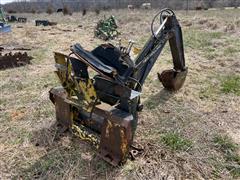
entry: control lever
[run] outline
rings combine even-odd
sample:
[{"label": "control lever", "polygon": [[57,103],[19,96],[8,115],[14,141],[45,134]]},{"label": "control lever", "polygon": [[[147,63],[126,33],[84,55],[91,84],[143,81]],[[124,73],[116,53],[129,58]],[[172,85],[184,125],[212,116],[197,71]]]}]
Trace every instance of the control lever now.
[{"label": "control lever", "polygon": [[124,55],[126,53],[127,49],[126,47],[122,46],[122,42],[120,37],[118,40],[118,45],[120,50]]},{"label": "control lever", "polygon": [[122,44],[121,41],[121,37],[120,39],[119,37],[118,42],[119,49],[121,49]]},{"label": "control lever", "polygon": [[118,39],[118,45],[121,52],[126,55],[130,55],[128,54],[130,53],[133,46],[135,42],[131,40],[130,39],[127,47],[123,47],[121,41],[121,39]]},{"label": "control lever", "polygon": [[128,45],[126,54],[129,54],[132,48],[135,43],[134,41],[130,40]]}]

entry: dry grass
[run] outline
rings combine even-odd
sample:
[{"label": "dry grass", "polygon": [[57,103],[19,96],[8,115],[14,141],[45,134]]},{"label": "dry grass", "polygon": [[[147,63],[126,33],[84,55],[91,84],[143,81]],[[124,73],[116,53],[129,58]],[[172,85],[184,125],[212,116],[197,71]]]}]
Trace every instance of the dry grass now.
[{"label": "dry grass", "polygon": [[[129,38],[133,39],[138,47],[142,47],[149,36],[150,30],[150,23],[155,11],[134,11],[120,10],[116,11],[101,12],[98,16],[93,12],[88,12],[84,17],[79,13],[75,13],[71,16],[63,16],[59,14],[48,15],[44,14],[25,14],[29,21],[23,28],[18,28],[19,24],[13,24],[13,33],[1,36],[0,44],[18,44],[34,48],[30,53],[34,58],[32,65],[0,71],[1,82],[0,115],[0,179],[30,179],[34,178],[45,179],[156,179],[164,178],[169,179],[207,179],[211,178],[230,179],[237,174],[232,174],[226,163],[233,162],[226,160],[226,151],[220,151],[214,140],[216,135],[227,136],[233,140],[235,156],[240,156],[237,144],[240,144],[239,118],[240,114],[240,98],[235,84],[239,84],[240,64],[239,60],[240,52],[239,28],[240,14],[239,10],[192,12],[176,12],[183,27],[186,59],[189,67],[189,74],[184,88],[176,93],[171,93],[164,90],[157,78],[157,73],[171,66],[171,56],[167,46],[156,64],[146,82],[143,93],[144,110],[140,113],[139,124],[136,136],[136,142],[143,145],[146,150],[134,161],[129,161],[122,167],[114,168],[98,158],[91,146],[74,138],[71,134],[59,132],[59,128],[55,124],[55,117],[54,108],[47,97],[49,89],[59,84],[57,79],[53,73],[53,51],[62,51],[68,53],[70,45],[79,42],[89,50],[103,42],[93,37],[93,30],[97,21],[105,15],[113,14],[118,20],[122,39],[127,43]],[[51,27],[34,27],[34,19],[43,19],[47,17],[51,21],[57,21],[59,25]],[[189,148],[171,148],[173,142],[179,144],[187,144]],[[239,168],[240,164],[234,161],[234,167]],[[167,137],[167,141],[163,141],[162,137]]]}]

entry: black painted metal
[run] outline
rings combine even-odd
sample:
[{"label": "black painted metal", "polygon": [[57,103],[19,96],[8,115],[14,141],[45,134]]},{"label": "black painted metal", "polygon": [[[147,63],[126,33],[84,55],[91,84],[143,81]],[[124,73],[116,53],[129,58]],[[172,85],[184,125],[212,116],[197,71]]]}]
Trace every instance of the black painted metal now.
[{"label": "black painted metal", "polygon": [[[166,20],[164,24],[162,24],[162,29],[159,30],[158,34],[154,35],[152,35],[144,47],[142,51],[135,61],[136,67],[137,70],[135,71],[134,78],[138,80],[139,81],[141,85],[143,85],[145,80],[150,72],[152,68],[159,56],[167,41],[169,40],[169,42],[173,59],[174,69],[182,71],[185,70],[185,61],[183,43],[182,33],[181,28],[177,20],[175,15],[171,15],[173,16],[167,16],[167,22]],[[138,84],[135,90],[140,90],[140,86]]]},{"label": "black painted metal", "polygon": [[[169,42],[173,60],[173,69],[165,71],[158,76],[164,87],[170,90],[177,90],[181,88],[186,78],[187,70],[185,66],[185,62],[182,33],[180,26],[173,11],[165,8],[154,17],[154,21],[159,14],[162,23],[156,33],[152,31],[152,34],[139,55],[133,63],[126,48],[122,47],[118,48],[110,44],[101,45],[91,52],[84,50],[78,43],[70,48],[72,52],[77,58],[67,56],[67,68],[70,61],[74,72],[74,78],[82,82],[92,80],[97,99],[91,106],[92,110],[90,112],[83,108],[84,105],[79,103],[82,101],[72,101],[66,97],[64,101],[60,98],[56,98],[59,94],[52,90],[50,98],[55,103],[57,112],[57,118],[64,121],[68,121],[70,112],[73,116],[72,121],[83,126],[100,135],[101,139],[99,153],[102,158],[114,165],[118,165],[126,159],[137,127],[138,119],[138,112],[143,108],[140,104],[140,92],[145,81],[161,53],[168,40]],[[90,67],[98,73],[92,79],[88,73],[88,67]],[[81,92],[77,92],[80,100],[85,99]],[[86,91],[91,90],[89,87],[86,87]],[[67,111],[60,111],[63,107]],[[101,105],[107,105],[107,107],[101,107]],[[153,23],[151,28],[153,31]],[[85,91],[83,87],[81,90]],[[68,105],[72,102],[71,106]],[[58,90],[56,92],[62,92]]]}]

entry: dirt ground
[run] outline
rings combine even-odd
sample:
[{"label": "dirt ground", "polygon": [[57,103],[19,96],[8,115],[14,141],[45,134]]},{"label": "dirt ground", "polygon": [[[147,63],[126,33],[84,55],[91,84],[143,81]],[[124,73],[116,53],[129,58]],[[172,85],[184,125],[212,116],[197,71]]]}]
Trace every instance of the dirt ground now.
[{"label": "dirt ground", "polygon": [[[104,16],[114,15],[117,19],[122,41],[127,44],[128,40],[132,38],[136,43],[136,47],[141,48],[150,35],[150,23],[157,10],[139,11],[131,11],[125,10],[101,12],[98,16],[93,12],[88,12],[85,17],[80,13],[75,13],[71,16],[64,16],[60,14],[20,14],[28,18],[27,24],[12,24],[13,32],[0,35],[0,45],[11,46],[21,46],[33,49],[28,52],[33,58],[32,64],[22,67],[4,70],[0,71],[0,163],[0,179],[139,179],[225,179],[240,178],[240,153],[239,148],[240,140],[240,12],[239,8],[234,10],[192,11],[187,13],[183,11],[176,12],[183,29],[186,63],[189,68],[189,73],[185,85],[180,91],[173,93],[166,91],[158,80],[157,73],[172,67],[170,49],[167,45],[152,71],[145,84],[142,96],[145,109],[140,114],[135,141],[144,147],[144,152],[134,161],[128,160],[126,164],[120,167],[114,168],[96,156],[96,152],[91,146],[68,133],[60,134],[56,125],[54,106],[49,101],[48,92],[52,87],[59,85],[58,80],[54,73],[54,65],[53,52],[58,51],[69,53],[69,47],[78,42],[85,48],[89,50],[104,42],[93,37],[93,31],[97,21]],[[51,21],[56,21],[59,25],[48,27],[34,27],[34,19],[47,19]],[[116,44],[117,40],[111,42]]]}]

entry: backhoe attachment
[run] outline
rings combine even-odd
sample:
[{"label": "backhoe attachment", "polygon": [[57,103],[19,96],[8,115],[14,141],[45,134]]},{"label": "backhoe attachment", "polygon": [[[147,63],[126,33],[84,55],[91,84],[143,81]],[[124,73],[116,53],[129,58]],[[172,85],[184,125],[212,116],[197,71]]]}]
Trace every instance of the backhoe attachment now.
[{"label": "backhoe attachment", "polygon": [[[153,66],[158,58],[165,44],[169,41],[173,59],[173,69],[164,71],[158,75],[164,87],[170,90],[179,90],[182,86],[185,80],[187,73],[187,69],[185,62],[181,28],[173,11],[169,9],[164,9],[157,14],[153,20],[152,25],[152,34],[136,59],[132,60],[129,54],[134,43],[130,42],[128,47],[121,46],[117,47],[111,44],[103,44],[90,51],[85,50],[80,44],[76,44],[70,47],[71,52],[68,56],[61,53],[55,53],[56,73],[60,80],[61,86],[50,89],[50,98],[55,106],[57,120],[65,129],[69,129],[77,136],[83,140],[90,142],[98,151],[98,155],[105,160],[115,166],[119,165],[125,162],[128,157],[131,150],[134,136],[137,126],[138,118],[138,113],[143,107],[140,102],[140,97],[144,83]],[[153,27],[156,17],[160,17],[161,21],[158,29],[155,33]]]},{"label": "backhoe attachment", "polygon": [[183,85],[185,81],[187,73],[187,70],[183,71],[177,71],[173,69],[169,69],[171,70],[166,70],[161,73],[162,74],[158,73],[158,77],[160,81],[161,83],[162,81],[163,86],[167,89],[171,91],[176,91],[180,89]]}]

